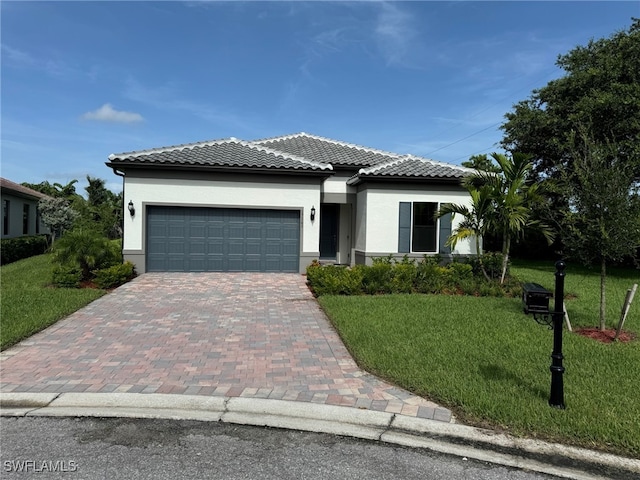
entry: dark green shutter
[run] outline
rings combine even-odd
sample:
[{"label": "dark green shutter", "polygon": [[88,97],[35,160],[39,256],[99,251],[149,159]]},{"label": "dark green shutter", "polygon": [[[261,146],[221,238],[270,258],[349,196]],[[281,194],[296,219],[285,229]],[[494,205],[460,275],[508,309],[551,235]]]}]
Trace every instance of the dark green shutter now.
[{"label": "dark green shutter", "polygon": [[452,214],[447,214],[439,219],[440,225],[439,230],[440,234],[439,245],[439,253],[444,254],[451,254],[451,247],[445,245],[445,244],[451,235],[452,229]]},{"label": "dark green shutter", "polygon": [[411,249],[411,202],[399,202],[399,226],[398,249],[398,253],[410,253]]}]

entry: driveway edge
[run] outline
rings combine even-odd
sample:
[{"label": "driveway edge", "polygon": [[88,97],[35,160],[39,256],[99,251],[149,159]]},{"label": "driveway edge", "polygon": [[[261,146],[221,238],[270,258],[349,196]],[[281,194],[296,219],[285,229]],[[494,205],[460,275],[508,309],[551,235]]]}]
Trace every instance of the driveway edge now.
[{"label": "driveway edge", "polygon": [[622,480],[637,478],[640,473],[640,460],[632,459],[585,449],[512,436],[474,427],[363,409],[306,402],[240,397],[212,397],[191,395],[116,393],[0,393],[0,416],[42,417],[108,417],[211,421],[289,429],[332,434],[377,441],[414,448],[423,448],[442,453],[579,480],[614,478]]}]

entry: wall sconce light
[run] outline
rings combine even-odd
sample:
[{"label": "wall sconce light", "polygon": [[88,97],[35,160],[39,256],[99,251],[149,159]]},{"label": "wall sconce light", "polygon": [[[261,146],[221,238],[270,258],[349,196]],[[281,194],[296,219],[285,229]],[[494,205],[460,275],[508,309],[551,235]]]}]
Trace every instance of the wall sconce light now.
[{"label": "wall sconce light", "polygon": [[314,221],[315,219],[316,211],[315,206],[312,206],[311,210],[310,211],[310,217],[311,221]]},{"label": "wall sconce light", "polygon": [[135,209],[134,205],[132,201],[130,201],[128,205],[128,209],[131,216],[132,217],[136,216],[135,215]]}]

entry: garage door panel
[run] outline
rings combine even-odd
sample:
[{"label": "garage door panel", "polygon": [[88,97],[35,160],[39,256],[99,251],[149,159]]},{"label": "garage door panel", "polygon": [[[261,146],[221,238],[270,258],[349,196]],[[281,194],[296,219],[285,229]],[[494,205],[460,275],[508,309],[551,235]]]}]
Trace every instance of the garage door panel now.
[{"label": "garage door panel", "polygon": [[147,210],[147,271],[281,271],[298,272],[300,244],[300,216],[298,211],[285,211],[253,209],[169,207],[158,207],[150,206]]}]

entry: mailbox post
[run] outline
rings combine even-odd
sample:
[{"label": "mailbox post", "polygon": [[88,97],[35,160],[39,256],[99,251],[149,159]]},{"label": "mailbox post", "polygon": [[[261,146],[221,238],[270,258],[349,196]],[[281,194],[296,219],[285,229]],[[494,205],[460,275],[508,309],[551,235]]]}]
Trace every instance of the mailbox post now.
[{"label": "mailbox post", "polygon": [[563,379],[564,368],[563,364],[562,339],[564,303],[564,287],[565,271],[566,265],[564,261],[560,260],[556,264],[555,280],[554,309],[552,313],[554,340],[553,339],[552,363],[550,368],[551,374],[551,388],[549,402],[550,406],[561,409],[565,408],[564,398]]}]

